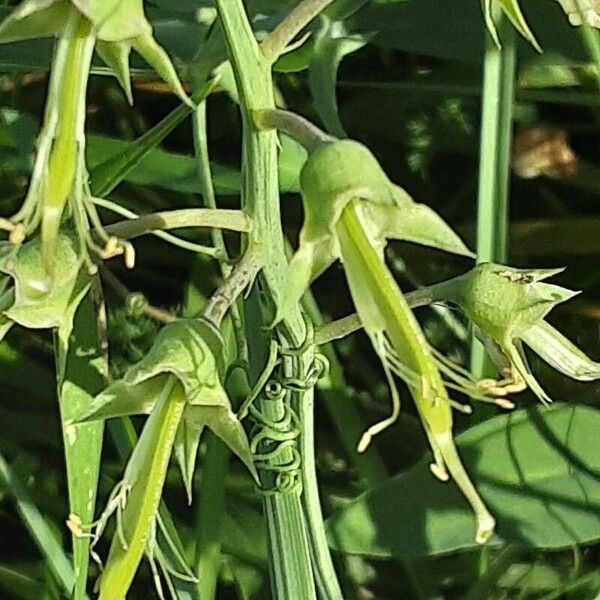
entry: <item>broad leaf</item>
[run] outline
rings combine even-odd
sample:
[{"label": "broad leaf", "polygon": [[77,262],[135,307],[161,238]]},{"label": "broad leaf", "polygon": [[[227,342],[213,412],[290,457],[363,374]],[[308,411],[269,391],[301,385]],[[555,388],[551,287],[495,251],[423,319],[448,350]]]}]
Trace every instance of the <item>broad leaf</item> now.
[{"label": "broad leaf", "polygon": [[[457,445],[466,467],[479,491],[497,520],[497,534],[490,543],[514,542],[537,548],[561,548],[600,539],[600,411],[582,405],[572,406],[562,404],[549,409],[539,407],[496,417],[472,428],[457,438]],[[328,520],[328,533],[331,546],[343,552],[378,557],[419,556],[440,554],[473,547],[472,518],[468,506],[455,487],[438,481],[429,472],[430,457],[426,456],[413,467],[359,497]]]}]

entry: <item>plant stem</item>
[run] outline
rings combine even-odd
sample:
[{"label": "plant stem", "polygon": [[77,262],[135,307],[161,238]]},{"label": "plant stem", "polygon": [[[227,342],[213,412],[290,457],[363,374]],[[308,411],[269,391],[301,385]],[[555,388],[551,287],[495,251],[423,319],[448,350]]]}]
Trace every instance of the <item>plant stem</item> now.
[{"label": "plant stem", "polygon": [[4,456],[0,453],[0,484],[14,499],[16,509],[45,559],[49,568],[68,596],[72,593],[75,580],[73,568],[61,545],[57,540],[54,528],[50,526],[43,514],[39,511],[24,485],[15,474]]},{"label": "plant stem", "polygon": [[[132,239],[146,234],[164,230],[183,228],[206,228],[225,229],[240,232],[247,232],[251,229],[250,221],[244,213],[238,210],[201,208],[191,208],[189,209],[178,209],[132,217],[128,220],[113,224],[106,227],[106,232],[123,239]],[[99,202],[95,201],[96,204],[101,205]],[[128,211],[127,214],[135,214]]]},{"label": "plant stem", "polygon": [[[362,328],[360,320],[356,312],[347,316],[320,326],[315,333],[315,344],[325,344],[335,340],[340,339]],[[408,305],[411,309],[428,305],[435,301],[429,290],[435,286],[430,286],[405,294],[404,296]]]},{"label": "plant stem", "polygon": [[[253,228],[249,235],[249,246],[262,247],[264,262],[261,278],[268,306],[272,311],[279,297],[287,268],[284,240],[280,222],[276,131],[257,131],[252,118],[256,111],[275,109],[270,63],[257,44],[241,0],[216,0],[217,7],[237,85],[243,116],[242,187],[243,208],[253,220]],[[331,598],[341,598],[327,544],[322,520],[310,518],[311,528],[307,531],[303,507],[298,493],[275,488],[264,496],[264,502],[271,559],[273,598],[310,600],[316,598],[313,570],[322,573],[315,578],[328,588],[320,587],[320,596]],[[312,433],[304,423],[312,424],[312,389],[287,393],[276,401],[261,399],[260,407],[266,417],[276,422],[284,418],[289,406],[298,415],[301,429],[300,452],[304,486],[315,486],[314,467],[312,452]],[[256,382],[266,360],[268,345],[262,329],[263,313],[255,290],[246,303],[251,377]],[[282,344],[292,348],[302,346],[306,333],[300,311],[295,309],[281,325]],[[312,362],[311,352],[292,360],[284,360],[284,374],[289,377],[307,372]],[[281,452],[274,466],[281,461],[293,461],[293,452]],[[309,502],[308,511],[315,510],[315,502]],[[317,494],[316,489],[309,492],[313,499]],[[311,562],[311,555],[319,560]]]},{"label": "plant stem", "polygon": [[299,32],[334,0],[302,0],[297,6],[293,8],[268,36],[263,41],[261,45],[261,49],[266,59],[272,63],[276,61],[281,55],[285,53],[286,49]]},{"label": "plant stem", "polygon": [[[207,100],[203,100],[196,108],[193,119],[194,131],[194,151],[196,159],[198,178],[203,201],[207,208],[217,210],[217,204],[210,166],[210,156],[208,150],[208,136],[206,120]],[[237,351],[238,359],[246,358],[246,342],[244,334],[244,321],[242,315],[241,299],[238,298],[230,307],[230,312]],[[229,262],[229,257],[222,230],[213,227],[211,234],[213,245],[221,255],[221,260],[219,264],[223,278],[229,277],[232,268]]]},{"label": "plant stem", "polygon": [[[502,47],[498,48],[486,30],[486,41],[482,103],[482,114],[477,225],[477,262],[506,262],[507,254],[508,203],[512,133],[512,114],[514,98],[515,58],[515,48],[514,31],[498,5],[493,7],[493,17],[498,26]],[[491,363],[487,358],[483,346],[473,338],[471,358],[471,371],[476,378],[481,378],[489,374]]]},{"label": "plant stem", "polygon": [[252,285],[262,265],[261,262],[262,254],[255,248],[251,248],[247,250],[242,258],[229,275],[207,302],[202,311],[203,317],[213,323],[215,327],[219,328],[226,313],[241,293]]},{"label": "plant stem", "polygon": [[[207,121],[206,117],[207,109],[207,100],[203,100],[197,107],[193,117],[194,148],[197,167],[197,174],[204,203],[208,209],[217,209],[216,197],[212,180],[208,144]],[[239,300],[230,307],[230,311],[237,348],[237,353],[239,358],[245,357],[246,348],[243,327],[241,304]],[[229,258],[222,231],[214,227],[211,231],[212,244],[221,255],[220,267],[223,278],[228,278],[232,268],[229,262]]]},{"label": "plant stem", "polygon": [[[149,233],[165,241],[183,249],[218,258],[220,257],[220,250],[211,246],[204,246],[178,237],[160,229],[150,229],[145,232]],[[144,218],[131,211],[109,200],[98,198],[91,199],[95,205],[100,206],[129,219],[133,219]],[[114,230],[109,226],[103,230],[106,235],[110,233],[114,234]],[[168,216],[170,210],[163,213],[156,213],[166,218],[167,223],[170,220]],[[114,224],[117,228],[117,233],[119,233],[118,228],[125,228],[126,226],[122,224]],[[181,222],[176,219],[174,225],[183,226]],[[160,223],[153,224],[160,227]],[[135,233],[136,226],[133,227]],[[197,209],[188,209],[191,210],[199,210]],[[127,230],[123,233],[127,234]],[[123,240],[125,236],[121,236]]]},{"label": "plant stem", "polygon": [[581,19],[580,31],[584,47],[585,46],[591,61],[594,63],[597,70],[596,80],[599,86],[600,84],[600,35],[598,31],[588,23],[582,4],[582,0],[575,0],[577,10]]},{"label": "plant stem", "polygon": [[254,116],[254,120],[257,127],[264,130],[273,129],[284,132],[297,141],[310,152],[322,143],[335,141],[335,138],[327,134],[306,119],[292,112],[278,109],[258,111]]}]

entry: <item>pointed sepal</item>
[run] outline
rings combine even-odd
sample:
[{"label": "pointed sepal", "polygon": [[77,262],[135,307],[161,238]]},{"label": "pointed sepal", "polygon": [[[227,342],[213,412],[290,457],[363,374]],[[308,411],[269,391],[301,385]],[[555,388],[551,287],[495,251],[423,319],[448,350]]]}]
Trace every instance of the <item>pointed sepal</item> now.
[{"label": "pointed sepal", "polygon": [[500,47],[500,42],[495,22],[493,16],[493,4],[497,2],[501,9],[517,30],[538,52],[542,52],[541,48],[529,26],[519,6],[518,0],[482,0],[482,7],[486,26],[496,46]]},{"label": "pointed sepal", "polygon": [[288,267],[284,284],[282,290],[282,294],[278,303],[277,313],[272,325],[279,323],[300,301],[304,293],[308,290],[310,283],[331,265],[335,259],[333,252],[333,241],[331,237],[326,237],[317,242],[305,241],[301,240],[300,247],[291,260]]},{"label": "pointed sepal", "polygon": [[141,55],[144,59],[169,86],[176,95],[186,104],[194,109],[194,104],[185,91],[179,79],[174,66],[165,50],[157,43],[150,31],[132,38],[130,40],[132,48]]},{"label": "pointed sepal", "polygon": [[114,42],[106,42],[99,39],[96,44],[96,50],[101,58],[112,71],[119,82],[125,93],[129,104],[133,106],[133,100],[129,62],[129,57],[131,49],[131,45],[128,41]]},{"label": "pointed sepal", "polygon": [[540,54],[542,50],[538,42],[530,28],[521,10],[518,0],[498,0],[502,10],[517,30]]},{"label": "pointed sepal", "polygon": [[365,202],[360,205],[365,228],[371,231],[374,237],[379,239],[381,244],[390,239],[401,240],[431,247],[447,252],[474,258],[474,255],[454,231],[434,210],[427,206],[410,200],[394,205],[388,205]]}]

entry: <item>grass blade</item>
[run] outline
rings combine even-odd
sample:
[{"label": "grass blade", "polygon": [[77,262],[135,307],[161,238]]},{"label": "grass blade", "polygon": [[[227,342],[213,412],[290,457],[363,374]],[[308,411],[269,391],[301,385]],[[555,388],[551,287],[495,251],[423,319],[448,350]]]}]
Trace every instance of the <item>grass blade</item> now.
[{"label": "grass blade", "polygon": [[49,568],[67,594],[71,593],[75,580],[74,572],[70,561],[48,523],[35,505],[24,485],[15,474],[4,456],[0,453],[0,484],[12,495],[17,510],[44,558]]}]

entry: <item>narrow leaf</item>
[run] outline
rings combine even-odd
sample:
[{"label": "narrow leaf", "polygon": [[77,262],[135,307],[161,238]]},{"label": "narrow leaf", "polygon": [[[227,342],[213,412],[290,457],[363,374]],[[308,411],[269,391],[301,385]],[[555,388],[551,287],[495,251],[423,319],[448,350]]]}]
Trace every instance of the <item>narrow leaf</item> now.
[{"label": "narrow leaf", "polygon": [[[148,153],[155,148],[191,113],[192,109],[188,104],[182,104],[169,114],[160,122],[135,141],[131,143],[127,149],[99,164],[92,169],[90,175],[90,188],[93,196],[106,197]],[[214,79],[203,86],[193,97],[193,101],[197,103],[201,101],[210,94],[216,84]]]},{"label": "narrow leaf", "polygon": [[314,43],[313,55],[309,65],[309,84],[315,108],[328,131],[338,137],[347,137],[339,116],[336,94],[337,70],[343,57],[363,47],[369,39],[363,35],[351,35],[346,31],[343,22],[333,22],[322,15],[322,23]]},{"label": "narrow leaf", "polygon": [[[75,314],[73,330],[67,345],[57,341],[58,394],[60,406],[68,481],[70,514],[76,516],[83,523],[93,523],[103,436],[103,421],[76,425],[71,422],[72,418],[92,402],[94,396],[105,386],[108,373],[107,361],[103,348],[102,329],[104,324],[98,319],[103,312],[99,282],[86,294]],[[85,598],[89,561],[90,537],[72,536],[76,578],[73,599],[78,600]]]},{"label": "narrow leaf", "polygon": [[14,499],[16,508],[35,542],[46,561],[50,569],[60,583],[68,596],[72,592],[75,576],[69,559],[65,554],[53,531],[43,515],[38,509],[21,481],[17,477],[4,457],[0,453],[0,482],[2,486]]}]

